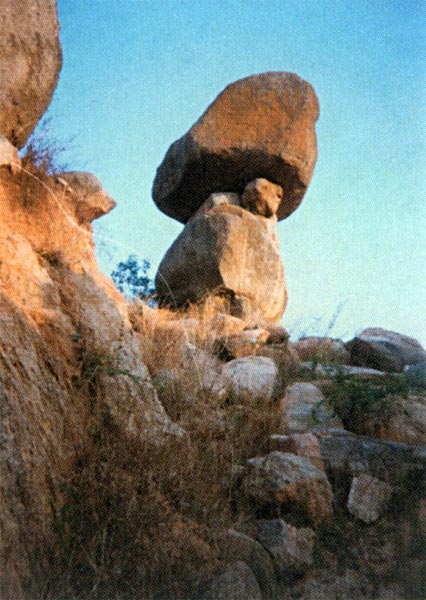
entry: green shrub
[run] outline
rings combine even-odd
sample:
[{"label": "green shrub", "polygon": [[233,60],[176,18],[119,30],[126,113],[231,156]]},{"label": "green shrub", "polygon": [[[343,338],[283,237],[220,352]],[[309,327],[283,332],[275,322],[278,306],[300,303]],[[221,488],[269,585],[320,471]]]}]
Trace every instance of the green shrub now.
[{"label": "green shrub", "polygon": [[388,375],[384,377],[359,377],[351,375],[345,375],[343,371],[339,371],[329,386],[326,392],[328,402],[336,413],[342,420],[346,428],[362,420],[367,417],[371,418],[378,417],[385,419],[389,416],[392,410],[394,401],[398,398],[407,398],[411,387],[404,378],[392,375]]}]

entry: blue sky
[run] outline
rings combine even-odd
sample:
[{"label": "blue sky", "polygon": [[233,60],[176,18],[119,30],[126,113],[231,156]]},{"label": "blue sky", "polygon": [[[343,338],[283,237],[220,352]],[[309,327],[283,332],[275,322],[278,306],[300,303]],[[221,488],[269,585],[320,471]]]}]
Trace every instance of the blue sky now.
[{"label": "blue sky", "polygon": [[295,72],[313,85],[319,98],[321,115],[317,125],[319,156],[312,182],[300,208],[277,226],[289,292],[289,305],[282,321],[293,332],[309,327],[322,334],[339,302],[347,302],[332,333],[348,337],[365,326],[381,326],[412,335],[426,344],[426,226],[426,121],[424,113],[426,94],[425,34],[426,28],[426,4],[421,0],[255,0],[58,0],[64,63],[59,83],[50,108],[52,134],[64,141],[75,138],[67,158],[71,168],[88,170],[99,176],[106,190],[118,201],[118,208],[95,224],[101,268],[109,273],[118,261],[132,253],[152,261],[153,271],[183,226],[158,212],[150,196],[155,172],[170,144],[185,133],[226,84],[251,74],[277,70]]}]

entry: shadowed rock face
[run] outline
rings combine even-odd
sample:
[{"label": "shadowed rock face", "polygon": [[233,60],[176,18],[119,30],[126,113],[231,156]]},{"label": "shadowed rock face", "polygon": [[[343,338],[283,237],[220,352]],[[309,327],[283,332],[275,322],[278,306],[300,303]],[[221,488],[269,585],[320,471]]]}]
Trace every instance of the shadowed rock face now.
[{"label": "shadowed rock face", "polygon": [[319,112],[318,101],[312,86],[294,74],[282,72],[271,72],[246,78],[229,85],[216,99],[188,132],[171,146],[157,172],[153,188],[153,198],[159,209],[184,224],[212,192],[222,191],[242,193],[247,183],[257,178],[264,178],[283,187],[283,196],[277,214],[279,220],[286,218],[298,207],[311,179],[317,156],[315,125]]},{"label": "shadowed rock face", "polygon": [[57,14],[56,0],[2,0],[0,14],[0,133],[6,137],[18,148],[24,146],[28,138],[48,106],[57,83],[62,63],[62,56],[59,38],[59,26]]}]

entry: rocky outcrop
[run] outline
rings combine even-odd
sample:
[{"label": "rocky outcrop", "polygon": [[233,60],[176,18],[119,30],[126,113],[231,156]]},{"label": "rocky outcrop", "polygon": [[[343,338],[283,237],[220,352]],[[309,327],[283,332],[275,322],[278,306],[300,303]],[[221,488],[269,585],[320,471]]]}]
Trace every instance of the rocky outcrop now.
[{"label": "rocky outcrop", "polygon": [[76,215],[79,224],[87,224],[100,217],[110,212],[116,205],[115,201],[105,192],[100,181],[95,175],[85,172],[62,172],[55,178],[58,182],[64,185],[66,192],[73,198]]},{"label": "rocky outcrop", "polygon": [[405,366],[420,363],[426,361],[426,352],[417,340],[405,335],[380,328],[366,328],[350,342],[347,345],[350,351],[350,356],[351,364],[358,366],[368,367],[385,371],[402,372]]},{"label": "rocky outcrop", "polygon": [[156,289],[160,302],[177,307],[197,300],[208,294],[221,294],[229,297],[231,305],[231,314],[244,319],[254,319],[263,318],[269,321],[278,321],[282,316],[287,300],[287,294],[284,277],[284,271],[280,255],[274,220],[256,216],[239,207],[227,204],[219,206],[215,206],[206,213],[191,220],[169,249],[161,262],[155,280]]},{"label": "rocky outcrop", "polygon": [[[60,500],[59,483],[72,468],[77,450],[89,442],[90,426],[100,415],[125,438],[160,440],[164,432],[180,432],[171,423],[159,401],[141,356],[137,336],[133,333],[128,319],[126,302],[109,279],[99,272],[95,259],[89,219],[98,212],[82,211],[87,202],[78,189],[68,190],[53,178],[42,180],[43,175],[12,174],[7,167],[1,166],[0,171],[0,490],[0,596],[6,600],[24,597],[23,588],[29,589],[32,558],[38,547],[49,544],[53,519]],[[112,202],[106,201],[105,212]]]},{"label": "rocky outcrop", "polygon": [[215,100],[188,133],[171,146],[157,172],[153,188],[153,198],[159,209],[173,218],[185,223],[211,193],[223,191],[242,193],[247,183],[257,178],[265,178],[281,187],[283,191],[277,212],[278,219],[285,218],[298,207],[310,181],[317,157],[315,123],[319,112],[318,103],[313,87],[293,73],[270,72],[245,78],[229,85]]},{"label": "rocky outcrop", "polygon": [[23,146],[48,106],[57,83],[62,63],[62,56],[59,38],[59,27],[56,4],[56,0],[21,0],[18,4],[13,0],[3,0],[0,17],[0,54],[1,58],[0,69],[0,132],[19,148]]}]

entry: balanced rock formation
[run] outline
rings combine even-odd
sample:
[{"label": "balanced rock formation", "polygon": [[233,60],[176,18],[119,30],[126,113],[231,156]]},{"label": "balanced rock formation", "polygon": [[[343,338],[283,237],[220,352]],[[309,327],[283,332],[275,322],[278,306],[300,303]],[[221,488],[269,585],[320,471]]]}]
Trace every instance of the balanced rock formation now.
[{"label": "balanced rock formation", "polygon": [[287,217],[298,207],[311,179],[317,156],[315,125],[319,112],[318,102],[313,87],[295,74],[282,72],[270,72],[245,78],[231,84],[221,93],[189,131],[171,146],[157,172],[153,188],[153,198],[159,209],[173,218],[185,223],[211,193],[223,191],[242,193],[247,183],[257,178],[265,178],[282,187],[283,191],[277,214],[279,220]]},{"label": "balanced rock formation", "polygon": [[0,19],[0,83],[0,133],[6,137],[18,148],[24,146],[28,138],[48,106],[57,83],[62,63],[62,56],[59,38],[59,27],[56,4],[56,0],[2,0]]},{"label": "balanced rock formation", "polygon": [[232,315],[248,320],[279,321],[286,307],[287,295],[276,230],[276,222],[290,215],[299,205],[310,181],[317,157],[315,122],[318,116],[318,102],[313,88],[295,74],[278,72],[252,76],[229,85],[218,97],[186,135],[171,146],[157,172],[153,187],[153,199],[161,211],[187,225],[163,258],[156,277],[156,289],[160,303],[178,307],[210,295],[221,295],[231,301],[227,309]]}]

